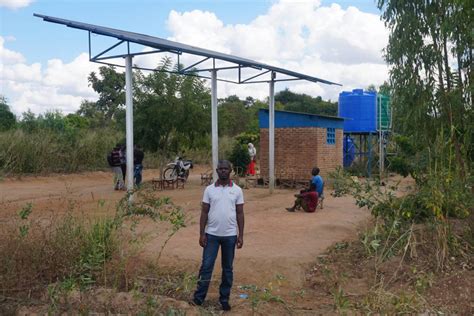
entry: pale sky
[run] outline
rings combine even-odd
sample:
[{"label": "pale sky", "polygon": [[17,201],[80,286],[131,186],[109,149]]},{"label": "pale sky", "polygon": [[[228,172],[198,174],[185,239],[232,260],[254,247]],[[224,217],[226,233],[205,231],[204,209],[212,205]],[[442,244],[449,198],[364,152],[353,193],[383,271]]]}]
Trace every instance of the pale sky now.
[{"label": "pale sky", "polygon": [[[342,84],[342,88],[302,81],[276,84],[276,91],[288,88],[294,91],[337,101],[340,91],[349,91],[355,88],[366,88],[369,84],[381,85],[388,77],[388,68],[383,59],[382,52],[388,41],[388,32],[381,21],[374,0],[349,1],[291,0],[219,0],[156,1],[148,0],[60,0],[0,0],[0,93],[6,97],[14,113],[18,115],[30,109],[37,114],[50,110],[59,110],[66,114],[77,111],[82,100],[97,100],[97,95],[87,83],[87,75],[102,66],[88,61],[88,40],[86,32],[47,22],[32,16],[36,13],[151,35],[258,61]],[[238,85],[218,82],[218,94],[220,98],[235,94],[242,98],[249,96],[263,100],[268,94],[268,84]],[[155,67],[162,56],[155,55],[133,59],[140,66]],[[111,43],[99,39],[94,39],[103,45]],[[189,65],[192,60],[180,60]]]}]

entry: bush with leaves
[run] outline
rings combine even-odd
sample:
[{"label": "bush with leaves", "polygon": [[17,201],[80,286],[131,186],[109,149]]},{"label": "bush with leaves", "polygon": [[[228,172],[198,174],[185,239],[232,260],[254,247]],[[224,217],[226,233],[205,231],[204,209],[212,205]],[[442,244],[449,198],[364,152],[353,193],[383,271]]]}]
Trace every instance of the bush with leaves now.
[{"label": "bush with leaves", "polygon": [[238,142],[235,142],[229,159],[233,165],[234,171],[239,173],[240,176],[243,176],[247,168],[247,167],[250,162],[250,158],[246,144],[242,144]]},{"label": "bush with leaves", "polygon": [[257,134],[246,132],[245,132],[236,136],[235,139],[238,143],[247,145],[249,143],[253,143],[255,146],[259,141],[259,135]]}]

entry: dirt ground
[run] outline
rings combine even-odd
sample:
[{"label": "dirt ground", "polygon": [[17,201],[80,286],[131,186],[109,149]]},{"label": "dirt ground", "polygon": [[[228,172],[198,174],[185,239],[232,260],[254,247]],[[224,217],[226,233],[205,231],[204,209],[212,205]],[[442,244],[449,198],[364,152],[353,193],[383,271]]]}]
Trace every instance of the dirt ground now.
[{"label": "dirt ground", "polygon": [[[237,251],[234,267],[234,289],[240,285],[253,284],[261,286],[270,282],[278,275],[285,280],[287,291],[293,291],[303,288],[306,272],[325,249],[336,242],[356,238],[357,228],[366,222],[370,214],[366,209],[358,209],[351,197],[333,198],[330,194],[330,190],[326,189],[326,197],[323,210],[318,209],[316,213],[288,212],[284,208],[292,205],[295,191],[278,189],[272,194],[265,188],[244,189],[245,207],[245,226],[244,247]],[[70,207],[88,217],[98,217],[113,213],[117,201],[123,197],[125,193],[112,190],[112,174],[107,172],[90,172],[80,174],[58,175],[43,177],[24,177],[20,179],[7,178],[0,181],[0,221],[7,221],[27,203],[33,203],[33,213],[37,216],[54,216],[63,212]],[[198,244],[200,204],[204,187],[200,185],[200,173],[209,168],[202,166],[193,169],[184,189],[155,191],[157,196],[169,196],[174,203],[182,207],[189,218],[187,227],[180,230],[170,241],[164,250],[160,265],[172,267],[182,267],[191,272],[198,269],[202,251]],[[145,258],[153,258],[161,247],[160,240],[151,239],[146,245],[141,255]],[[160,174],[158,170],[144,170],[144,181],[149,181]],[[218,296],[218,281],[214,281],[208,298],[216,300]],[[219,263],[216,263],[215,276],[219,280],[220,270]],[[238,291],[234,291],[234,296],[238,295]]]}]

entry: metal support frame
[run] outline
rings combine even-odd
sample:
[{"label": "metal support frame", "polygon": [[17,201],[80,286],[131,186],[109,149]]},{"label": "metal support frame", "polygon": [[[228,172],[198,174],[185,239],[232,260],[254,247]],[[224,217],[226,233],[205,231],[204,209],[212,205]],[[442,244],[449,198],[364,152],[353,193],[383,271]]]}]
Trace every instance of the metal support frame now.
[{"label": "metal support frame", "polygon": [[377,107],[378,120],[379,136],[379,173],[380,181],[382,181],[384,174],[384,159],[385,161],[384,152],[384,143],[382,125],[382,111],[381,96],[382,95],[378,94]]},{"label": "metal support frame", "polygon": [[[124,68],[126,66],[110,62],[103,62],[106,60],[125,58],[129,56],[135,57],[136,56],[167,52],[177,55],[177,64],[179,65],[182,52],[174,50],[167,50],[161,49],[145,52],[140,52],[130,53],[130,41],[121,40],[108,48],[93,56],[92,55],[92,48],[91,33],[89,30],[89,61],[90,61],[109,66]],[[240,64],[236,66],[232,66],[216,67],[215,62],[215,58],[212,58],[213,64],[211,68],[192,69],[196,66],[205,62],[206,61],[211,59],[210,57],[206,57],[201,60],[183,69],[176,71],[163,71],[170,73],[197,77],[204,79],[211,79],[211,77],[195,74],[201,72],[206,72],[214,70],[230,70],[237,69],[238,81],[233,80],[218,78],[215,80],[229,83],[240,84],[268,83],[268,80],[251,81],[256,78],[274,71],[268,70],[263,71],[262,72],[248,78],[242,80],[241,68],[250,68],[262,71],[263,68],[250,65],[246,65]],[[124,43],[127,43],[127,53],[124,54],[102,56]],[[282,78],[277,80],[273,78],[274,82],[305,80],[300,78]],[[147,71],[156,71],[156,69],[149,68],[132,65],[133,69],[137,69]]]},{"label": "metal support frame", "polygon": [[269,193],[272,194],[274,190],[275,184],[275,172],[274,165],[275,167],[274,154],[275,156],[274,149],[274,135],[275,131],[274,126],[275,115],[274,102],[274,96],[275,72],[272,71],[271,78],[269,82]]},{"label": "metal support frame", "polygon": [[[133,151],[134,147],[133,140],[133,107],[132,74],[132,56],[128,56],[125,58],[126,68],[126,72],[125,76],[126,82],[126,161],[126,173],[127,189],[129,192],[133,191],[134,183],[134,173],[133,166],[134,168],[133,160],[134,162]],[[130,195],[130,202],[133,202],[133,197],[134,196]]]},{"label": "metal support frame", "polygon": [[[92,60],[98,60],[99,57],[110,51],[119,46],[126,41],[122,40],[108,48],[91,58],[89,59]],[[114,58],[112,57],[106,56],[108,57],[103,57],[106,58]]]},{"label": "metal support frame", "polygon": [[[127,187],[129,191],[133,189],[133,107],[132,74],[133,68],[152,71],[157,69],[148,69],[132,65],[132,56],[165,52],[169,52],[177,55],[178,65],[180,64],[180,56],[184,53],[205,58],[181,71],[166,71],[171,73],[175,73],[207,79],[211,79],[212,147],[213,176],[217,179],[216,171],[218,160],[217,81],[221,81],[239,84],[262,83],[269,83],[269,107],[270,111],[269,150],[269,182],[270,194],[274,189],[275,182],[274,157],[274,88],[275,82],[282,81],[304,80],[317,83],[340,85],[336,83],[273,66],[243,58],[183,44],[142,34],[135,33],[69,20],[34,13],[34,16],[41,18],[45,21],[64,25],[69,27],[88,31],[89,51],[89,60],[97,63],[121,67],[125,67],[126,73],[126,123],[127,155]],[[91,33],[116,39],[120,41],[92,57],[92,48]],[[218,69],[222,70],[237,69],[238,81],[217,78]],[[249,78],[242,80],[241,69],[246,67],[257,69],[263,72]],[[102,56],[125,42],[127,43],[127,53],[111,56]],[[153,48],[157,51],[130,53],[130,43]],[[197,65],[202,63],[212,58],[212,69],[191,69]],[[103,60],[125,58],[125,66],[107,62]],[[230,67],[216,67],[216,59],[223,62],[227,62],[235,65]],[[270,72],[270,80],[253,81],[251,80]],[[211,70],[211,78],[195,74],[195,73]],[[276,72],[289,77],[276,80]],[[130,195],[130,202],[134,199]]]},{"label": "metal support frame", "polygon": [[218,161],[218,120],[217,97],[217,70],[211,70],[211,109],[212,131],[212,154],[213,174],[213,178],[216,182],[217,178],[217,170],[216,172]]},{"label": "metal support frame", "polygon": [[[89,31],[88,43],[89,47],[88,52],[89,50],[89,61],[96,62],[103,60],[123,58],[130,56],[134,57],[135,56],[146,55],[158,53],[169,52],[175,54],[179,57],[182,53],[180,51],[172,50],[157,49],[155,50],[142,52],[138,52],[130,53],[130,41],[121,40],[117,43],[102,51],[94,56],[92,56],[92,47],[91,32]],[[125,54],[110,55],[104,56],[103,55],[109,52],[124,43],[127,43],[127,53]],[[115,66],[123,66],[121,65],[110,63],[110,65]],[[179,65],[179,60],[178,63]]]},{"label": "metal support frame", "polygon": [[185,68],[181,70],[179,70],[183,73],[185,73],[188,69],[192,69],[193,67],[202,63],[210,59],[210,57],[207,57],[203,59]]},{"label": "metal support frame", "polygon": [[[193,73],[198,72],[206,72],[214,70],[225,70],[238,69],[239,67],[243,67],[239,65],[240,66],[236,66],[220,67],[205,68],[197,69],[193,69],[189,71],[185,71],[181,74]],[[189,68],[188,66],[187,68]],[[238,83],[237,81],[236,83]]]},{"label": "metal support frame", "polygon": [[251,81],[250,80],[255,78],[261,76],[270,72],[270,70],[266,70],[268,71],[265,71],[261,73],[248,78],[247,79],[239,81],[239,83],[243,83]]},{"label": "metal support frame", "polygon": [[[277,79],[271,80],[275,82],[294,81],[298,81],[303,79],[292,78],[288,78],[286,79]],[[263,83],[267,83],[268,81],[263,80],[261,81],[253,81],[243,82],[240,84],[248,84]]]},{"label": "metal support frame", "polygon": [[[126,56],[130,56],[134,57],[136,56],[152,54],[164,52],[168,52],[167,51],[159,50],[153,50],[155,51],[143,52],[134,53],[126,54],[121,54],[108,56],[100,57],[95,57],[89,60],[95,62],[96,62],[104,60],[121,58],[125,58]],[[121,66],[119,65],[113,64],[115,65],[113,66]]]},{"label": "metal support frame", "polygon": [[367,169],[368,177],[371,177],[372,167],[372,133],[369,133],[368,136],[367,147],[368,145],[367,152],[369,153],[368,156],[368,162]]},{"label": "metal support frame", "polygon": [[[385,159],[387,155],[386,149],[387,139],[390,135],[390,131],[383,131],[378,130],[370,133],[359,133],[355,132],[351,133],[344,133],[344,136],[350,137],[353,142],[352,144],[355,148],[353,164],[365,165],[363,174],[368,177],[373,177],[373,166],[379,166],[378,174],[382,180],[385,175],[385,170],[387,166],[385,164]],[[344,155],[349,153],[344,152]]]}]

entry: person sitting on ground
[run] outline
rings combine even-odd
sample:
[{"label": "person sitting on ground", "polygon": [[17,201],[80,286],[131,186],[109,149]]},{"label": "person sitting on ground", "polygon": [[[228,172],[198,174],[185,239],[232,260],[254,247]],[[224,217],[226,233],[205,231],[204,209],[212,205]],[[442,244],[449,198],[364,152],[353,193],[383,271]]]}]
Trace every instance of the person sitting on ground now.
[{"label": "person sitting on ground", "polygon": [[318,194],[317,194],[315,185],[312,182],[308,190],[301,190],[299,194],[295,194],[296,199],[294,204],[291,208],[286,208],[287,211],[291,212],[295,212],[295,210],[299,210],[301,208],[306,212],[315,212],[316,208],[318,204]]},{"label": "person sitting on ground", "polygon": [[320,171],[321,170],[317,167],[316,167],[312,169],[312,174],[313,176],[311,180],[311,183],[315,185],[316,191],[318,194],[318,198],[320,201],[321,209],[323,208],[324,192],[324,183],[323,178],[319,175]]}]

